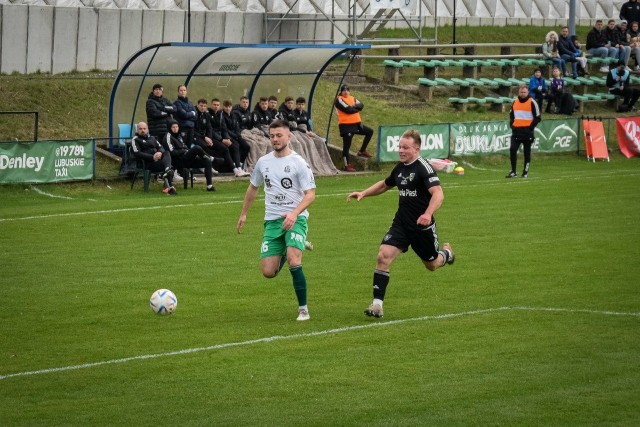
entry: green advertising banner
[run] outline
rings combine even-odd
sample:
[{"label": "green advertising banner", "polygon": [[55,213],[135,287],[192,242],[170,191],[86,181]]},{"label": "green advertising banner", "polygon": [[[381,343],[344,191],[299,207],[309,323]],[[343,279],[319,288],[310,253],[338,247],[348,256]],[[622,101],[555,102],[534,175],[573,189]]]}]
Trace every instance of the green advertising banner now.
[{"label": "green advertising banner", "polygon": [[398,150],[399,142],[402,135],[407,129],[416,129],[421,135],[422,143],[420,151],[422,157],[427,158],[447,158],[449,155],[450,147],[449,124],[435,124],[433,125],[406,125],[380,126],[378,132],[378,146],[377,150],[379,162],[395,162],[399,161]]},{"label": "green advertising banner", "polygon": [[28,143],[0,143],[0,183],[36,183],[55,182],[92,179],[94,175],[94,167],[95,153],[94,142],[90,140],[77,140],[75,141],[43,141]]},{"label": "green advertising banner", "polygon": [[[453,141],[454,153],[458,155],[509,154],[511,131],[508,121],[496,121],[492,122],[451,123],[451,130]],[[548,153],[576,151],[578,146],[579,119],[559,119],[557,120],[542,120],[535,129],[535,141],[532,147],[532,152],[541,152]]]}]

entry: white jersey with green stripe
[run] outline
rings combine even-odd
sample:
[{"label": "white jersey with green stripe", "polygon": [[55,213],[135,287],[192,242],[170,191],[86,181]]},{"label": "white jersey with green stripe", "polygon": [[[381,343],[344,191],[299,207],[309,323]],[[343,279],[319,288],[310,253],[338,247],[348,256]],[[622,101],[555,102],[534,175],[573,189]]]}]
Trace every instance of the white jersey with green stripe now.
[{"label": "white jersey with green stripe", "polygon": [[[296,208],[302,200],[306,190],[315,189],[315,182],[313,174],[307,163],[301,156],[294,152],[284,157],[276,157],[273,151],[258,159],[249,180],[253,186],[258,187],[264,184],[265,198],[265,220],[272,220],[277,219]],[[308,218],[309,214],[306,208],[300,215]]]}]

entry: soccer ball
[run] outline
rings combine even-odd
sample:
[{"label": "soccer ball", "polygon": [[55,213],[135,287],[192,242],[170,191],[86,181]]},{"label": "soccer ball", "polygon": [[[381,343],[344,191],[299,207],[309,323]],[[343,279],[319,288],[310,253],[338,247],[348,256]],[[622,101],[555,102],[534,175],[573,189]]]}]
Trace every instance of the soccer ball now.
[{"label": "soccer ball", "polygon": [[167,289],[158,289],[151,295],[149,303],[150,303],[150,308],[156,313],[160,315],[167,315],[171,314],[175,311],[178,302],[177,298],[173,292]]},{"label": "soccer ball", "polygon": [[454,169],[454,174],[460,175],[464,175],[464,168],[460,166],[459,166]]}]

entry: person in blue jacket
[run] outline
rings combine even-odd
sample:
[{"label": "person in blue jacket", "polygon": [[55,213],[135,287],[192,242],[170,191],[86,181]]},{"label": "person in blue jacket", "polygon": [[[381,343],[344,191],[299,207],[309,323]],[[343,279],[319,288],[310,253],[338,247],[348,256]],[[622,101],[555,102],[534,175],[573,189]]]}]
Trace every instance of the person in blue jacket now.
[{"label": "person in blue jacket", "polygon": [[538,67],[534,72],[530,79],[529,88],[529,92],[531,97],[537,102],[541,110],[542,108],[543,100],[549,100],[549,94],[548,87],[546,81],[542,75],[542,71]]}]

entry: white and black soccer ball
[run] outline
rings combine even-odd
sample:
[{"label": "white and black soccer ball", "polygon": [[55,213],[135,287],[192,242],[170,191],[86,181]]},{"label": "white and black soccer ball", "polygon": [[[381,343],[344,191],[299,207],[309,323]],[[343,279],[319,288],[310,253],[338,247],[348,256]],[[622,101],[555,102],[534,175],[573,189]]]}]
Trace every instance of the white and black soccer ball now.
[{"label": "white and black soccer ball", "polygon": [[167,315],[171,314],[175,311],[178,302],[177,298],[173,292],[167,289],[158,289],[151,295],[149,303],[150,303],[150,308],[156,313],[160,315]]}]

